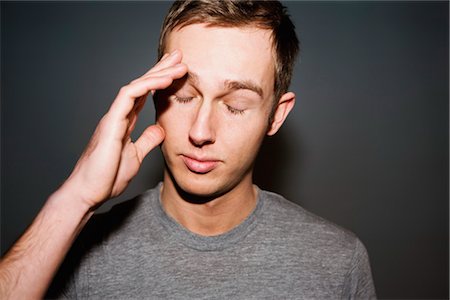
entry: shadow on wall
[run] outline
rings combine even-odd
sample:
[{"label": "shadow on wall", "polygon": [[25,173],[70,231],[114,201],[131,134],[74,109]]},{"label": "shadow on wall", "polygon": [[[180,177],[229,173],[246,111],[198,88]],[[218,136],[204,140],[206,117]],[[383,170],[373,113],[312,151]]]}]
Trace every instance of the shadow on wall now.
[{"label": "shadow on wall", "polygon": [[[280,193],[280,192],[289,190],[287,185],[292,184],[292,179],[287,181],[287,177],[291,174],[295,173],[297,177],[296,184],[300,184],[300,170],[292,170],[298,166],[298,162],[302,162],[303,157],[298,145],[298,137],[294,137],[291,133],[294,134],[293,130],[289,130],[289,126],[284,126],[278,133],[273,136],[266,136],[256,160],[253,177],[254,177],[254,183],[258,185],[261,189]],[[293,164],[296,160],[297,164]]]}]

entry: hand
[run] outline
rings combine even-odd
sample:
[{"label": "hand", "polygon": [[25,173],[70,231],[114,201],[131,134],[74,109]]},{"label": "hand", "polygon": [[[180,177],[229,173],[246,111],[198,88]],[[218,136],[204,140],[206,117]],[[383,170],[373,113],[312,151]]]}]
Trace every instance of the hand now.
[{"label": "hand", "polygon": [[71,197],[78,197],[91,209],[95,208],[107,199],[117,196],[122,193],[137,172],[145,156],[164,139],[164,133],[161,127],[154,125],[149,126],[135,142],[131,141],[130,135],[135,127],[139,113],[143,107],[149,92],[154,93],[155,90],[164,89],[170,86],[174,80],[183,77],[187,71],[187,66],[181,63],[181,51],[175,50],[171,55],[167,54],[151,69],[141,77],[121,88],[109,110],[99,123],[86,149],[78,161],[72,173],[62,187],[65,191],[69,191]]}]

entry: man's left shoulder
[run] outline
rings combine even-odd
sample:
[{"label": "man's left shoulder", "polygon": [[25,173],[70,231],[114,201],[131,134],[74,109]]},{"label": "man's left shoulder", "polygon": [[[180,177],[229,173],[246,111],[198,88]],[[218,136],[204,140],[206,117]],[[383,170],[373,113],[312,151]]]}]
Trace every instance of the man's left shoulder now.
[{"label": "man's left shoulder", "polygon": [[316,215],[308,211],[299,205],[286,199],[282,196],[272,192],[265,191],[261,191],[261,197],[263,197],[266,207],[263,218],[272,230],[279,233],[283,237],[291,241],[295,241],[316,249],[328,249],[332,251],[346,251],[353,252],[360,242],[356,236],[350,231],[334,223]]},{"label": "man's left shoulder", "polygon": [[[276,259],[281,265],[290,270],[290,277],[298,278],[302,285],[308,284],[315,298],[352,298],[371,299],[376,297],[372,279],[370,265],[366,249],[360,240],[351,232],[306,210],[299,205],[289,201],[280,195],[262,190],[260,197],[264,208],[260,219],[259,236],[260,240],[275,253]],[[270,255],[266,255],[265,259],[270,262]]]}]

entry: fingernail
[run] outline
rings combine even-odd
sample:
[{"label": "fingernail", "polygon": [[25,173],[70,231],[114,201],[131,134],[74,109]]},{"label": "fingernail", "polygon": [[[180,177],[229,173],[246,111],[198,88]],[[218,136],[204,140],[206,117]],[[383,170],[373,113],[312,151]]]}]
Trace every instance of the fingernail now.
[{"label": "fingernail", "polygon": [[176,50],[174,50],[171,54],[171,56],[175,56],[178,52],[177,48]]}]

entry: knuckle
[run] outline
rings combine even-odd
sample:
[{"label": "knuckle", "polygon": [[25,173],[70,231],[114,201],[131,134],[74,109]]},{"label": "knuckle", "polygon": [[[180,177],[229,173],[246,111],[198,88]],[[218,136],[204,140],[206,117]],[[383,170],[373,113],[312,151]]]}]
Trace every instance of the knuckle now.
[{"label": "knuckle", "polygon": [[142,77],[138,78],[137,78],[133,80],[128,84],[131,85],[132,85],[139,81]]},{"label": "knuckle", "polygon": [[104,126],[104,124],[109,122],[109,118],[110,118],[108,113],[104,115],[103,116],[100,120],[99,123],[100,126]]},{"label": "knuckle", "polygon": [[121,87],[119,91],[119,94],[126,95],[129,93],[129,85],[124,85],[126,86]]}]

